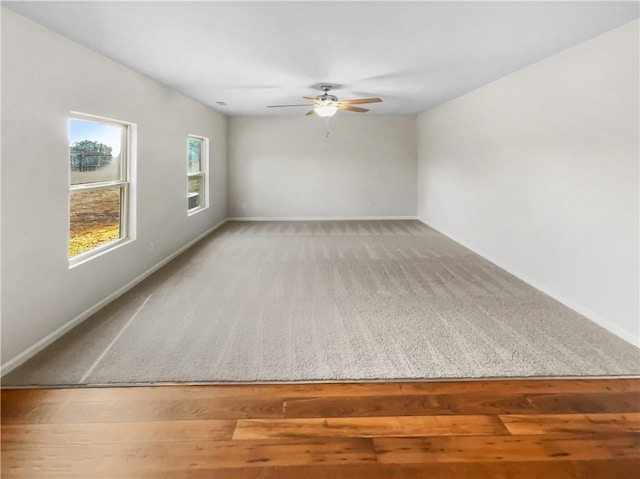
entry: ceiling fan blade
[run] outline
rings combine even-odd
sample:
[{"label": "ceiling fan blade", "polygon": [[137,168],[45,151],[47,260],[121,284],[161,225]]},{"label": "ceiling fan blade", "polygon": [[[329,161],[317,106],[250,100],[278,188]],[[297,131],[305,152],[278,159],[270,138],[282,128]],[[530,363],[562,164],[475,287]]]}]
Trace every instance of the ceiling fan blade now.
[{"label": "ceiling fan blade", "polygon": [[315,109],[311,109],[305,116],[307,116],[314,115],[315,113]]},{"label": "ceiling fan blade", "polygon": [[314,101],[316,101],[319,99],[316,97],[302,97],[302,98]]},{"label": "ceiling fan blade", "polygon": [[339,103],[350,104],[358,104],[373,103],[382,102],[382,99],[378,98],[366,98],[364,99],[343,100],[339,101]]},{"label": "ceiling fan blade", "polygon": [[304,104],[292,104],[290,105],[275,105],[267,106],[267,108],[286,107],[306,106],[312,106],[314,105]]},{"label": "ceiling fan blade", "polygon": [[337,105],[337,109],[358,112],[368,112],[369,110],[365,108],[363,108],[347,105]]}]

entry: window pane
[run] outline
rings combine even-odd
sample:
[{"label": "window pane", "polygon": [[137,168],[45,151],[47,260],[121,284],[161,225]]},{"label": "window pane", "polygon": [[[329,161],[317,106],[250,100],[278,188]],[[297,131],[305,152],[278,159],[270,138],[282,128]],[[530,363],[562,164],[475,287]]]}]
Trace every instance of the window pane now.
[{"label": "window pane", "polygon": [[201,171],[202,140],[195,138],[188,138],[188,173],[196,173]]},{"label": "window pane", "polygon": [[118,125],[107,124],[77,119],[70,119],[70,177],[72,185],[93,182],[119,180],[121,176],[121,167],[123,127]]},{"label": "window pane", "polygon": [[70,243],[69,256],[72,257],[102,245],[121,238],[121,207],[123,187],[114,187],[96,190],[72,192],[70,202]]},{"label": "window pane", "polygon": [[188,180],[188,210],[195,208],[200,207],[204,205],[203,184],[203,175],[198,175],[196,176],[190,176]]}]

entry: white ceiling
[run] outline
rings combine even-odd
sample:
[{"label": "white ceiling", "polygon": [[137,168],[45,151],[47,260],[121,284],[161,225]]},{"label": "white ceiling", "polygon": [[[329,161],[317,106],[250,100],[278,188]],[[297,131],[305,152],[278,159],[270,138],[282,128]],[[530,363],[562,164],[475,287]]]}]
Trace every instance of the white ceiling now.
[{"label": "white ceiling", "polygon": [[[305,107],[266,109],[267,105],[286,103],[306,103],[299,97],[319,95],[318,84],[327,83],[341,85],[333,93],[341,99],[378,96],[385,101],[369,106],[373,113],[418,113],[458,96],[571,46],[633,20],[639,16],[638,2],[319,2],[96,2],[2,2],[9,8],[227,114],[234,115],[305,114]],[[216,105],[222,100],[227,106]]]}]

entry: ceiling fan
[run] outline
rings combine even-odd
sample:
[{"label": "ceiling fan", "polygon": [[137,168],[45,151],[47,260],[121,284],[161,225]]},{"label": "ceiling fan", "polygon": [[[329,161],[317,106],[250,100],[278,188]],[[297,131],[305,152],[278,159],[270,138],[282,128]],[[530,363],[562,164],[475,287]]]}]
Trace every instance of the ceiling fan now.
[{"label": "ceiling fan", "polygon": [[270,108],[307,106],[313,107],[306,115],[307,116],[316,114],[322,117],[328,117],[332,116],[339,110],[343,110],[357,112],[366,112],[370,110],[352,105],[382,102],[381,98],[372,98],[345,100],[340,100],[335,96],[328,93],[332,87],[331,85],[322,85],[321,89],[324,93],[316,97],[302,97],[305,99],[314,101],[313,104],[272,105],[267,107]]}]

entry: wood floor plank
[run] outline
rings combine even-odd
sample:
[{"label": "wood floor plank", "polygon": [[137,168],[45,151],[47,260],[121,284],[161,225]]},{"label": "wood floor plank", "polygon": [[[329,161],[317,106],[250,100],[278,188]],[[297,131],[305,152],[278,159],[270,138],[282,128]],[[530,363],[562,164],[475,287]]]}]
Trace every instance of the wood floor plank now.
[{"label": "wood floor plank", "polygon": [[640,432],[640,413],[626,413],[622,414],[612,413],[603,413],[599,414],[543,414],[521,415],[500,415],[500,419],[511,434],[515,435],[581,433],[632,432]]},{"label": "wood floor plank", "polygon": [[120,474],[140,471],[191,470],[219,465],[227,467],[327,464],[345,464],[377,461],[371,439],[359,438],[322,439],[321,438],[294,440],[240,441],[195,441],[140,443],[92,444],[45,446],[33,446],[3,450],[2,463],[3,473],[21,472],[45,473],[65,470],[73,473],[84,472],[89,477],[94,470],[106,470]]},{"label": "wood floor plank", "polygon": [[234,440],[304,437],[401,437],[424,436],[453,435],[499,435],[508,433],[502,422],[495,416],[485,416],[458,415],[454,416],[417,416],[383,417],[281,419],[277,420],[271,419],[264,420],[258,419],[238,420],[233,436]]},{"label": "wood floor plank", "polygon": [[542,394],[549,393],[581,393],[604,392],[635,392],[640,393],[640,379],[634,378],[608,379],[571,379],[551,378],[549,379],[527,379],[493,380],[453,381],[425,381],[400,383],[402,394],[456,394],[463,393],[467,394],[480,393],[518,394],[531,393]]},{"label": "wood floor plank", "polygon": [[556,435],[542,436],[538,435],[522,436],[449,436],[414,438],[375,438],[374,442],[379,462],[393,464],[409,463],[452,462],[467,462],[472,463],[506,461],[579,461],[615,458],[619,459],[640,460],[640,435],[635,433],[619,433],[603,435]]},{"label": "wood floor plank", "polygon": [[182,420],[180,421],[157,421],[130,423],[103,423],[33,424],[3,425],[1,430],[2,444],[3,448],[20,447],[29,444],[53,445],[58,444],[103,444],[123,442],[147,442],[209,440],[231,440],[235,428],[236,420]]},{"label": "wood floor plank", "polygon": [[599,392],[583,394],[571,393],[537,394],[531,394],[526,396],[538,412],[542,413],[554,413],[558,414],[569,413],[622,413],[635,412],[640,410],[640,393],[636,392]]},{"label": "wood floor plank", "polygon": [[50,402],[110,400],[161,400],[184,399],[243,399],[259,397],[280,400],[291,397],[348,396],[368,396],[384,394],[403,394],[404,383],[323,383],[277,384],[197,385],[174,384],[159,386],[139,387],[77,388],[41,389],[2,389],[2,400],[13,403],[17,398],[20,402],[36,401],[39,403]]},{"label": "wood floor plank", "polygon": [[[229,468],[185,469],[154,470],[156,471],[144,470],[116,471],[108,472],[94,471],[89,475],[85,472],[70,472],[52,471],[40,472],[35,477],[32,472],[21,472],[15,471],[3,473],[2,478],[7,479],[49,479],[276,479],[277,467],[233,467]],[[303,470],[311,466],[295,466]]]},{"label": "wood floor plank", "polygon": [[284,400],[284,417],[331,417],[354,416],[390,416],[444,414],[478,414],[482,415],[501,414],[554,413],[599,413],[603,412],[622,413],[640,410],[640,393],[628,392],[554,393],[550,394],[507,394],[495,393],[471,393],[424,395],[369,397],[317,398]]},{"label": "wood floor plank", "polygon": [[[334,466],[275,467],[274,479],[301,479],[305,478],[322,479],[637,479],[640,465],[636,460],[623,460],[613,461],[598,461],[508,462],[474,463],[434,463],[412,464],[369,464]],[[226,479],[224,475],[212,475],[208,477]],[[205,476],[198,476],[191,479],[205,479]]]},{"label": "wood floor plank", "polygon": [[78,423],[131,422],[160,421],[225,419],[248,418],[269,418],[282,417],[283,402],[277,400],[259,399],[228,399],[191,399],[119,401],[75,401],[71,403],[51,403],[37,404],[31,403],[2,408],[2,424]]},{"label": "wood floor plank", "polygon": [[484,415],[537,412],[524,395],[516,394],[493,394],[489,393],[475,394],[465,394],[461,393],[456,395],[422,395],[400,396],[327,398],[295,399],[284,401],[284,417],[353,417],[431,415],[459,414]]}]

